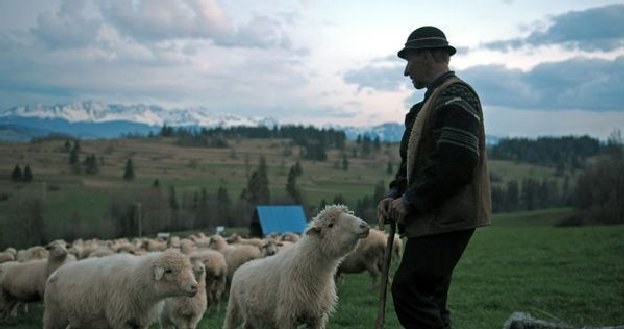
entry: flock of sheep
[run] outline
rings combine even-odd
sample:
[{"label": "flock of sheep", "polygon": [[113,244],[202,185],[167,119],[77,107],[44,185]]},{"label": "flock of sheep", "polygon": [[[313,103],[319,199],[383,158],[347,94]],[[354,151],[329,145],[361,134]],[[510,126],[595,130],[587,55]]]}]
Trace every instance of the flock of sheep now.
[{"label": "flock of sheep", "polygon": [[[159,323],[161,328],[195,328],[206,313],[220,311],[220,300],[228,298],[224,328],[294,328],[304,324],[309,328],[324,328],[337,303],[336,284],[348,273],[368,272],[371,277],[371,289],[380,273],[387,239],[385,232],[373,229],[341,204],[324,207],[310,222],[304,234],[271,235],[264,238],[244,238],[235,234],[227,238],[217,235],[207,236],[200,233],[183,238],[172,236],[165,240],[159,239],[74,240],[69,247],[64,240],[54,240],[44,247],[40,246],[18,251],[9,248],[0,254],[0,318],[15,316],[21,312],[27,312],[29,303],[44,302],[43,329],[90,328],[147,328],[154,323]],[[396,237],[394,255],[400,258],[401,242]]]}]

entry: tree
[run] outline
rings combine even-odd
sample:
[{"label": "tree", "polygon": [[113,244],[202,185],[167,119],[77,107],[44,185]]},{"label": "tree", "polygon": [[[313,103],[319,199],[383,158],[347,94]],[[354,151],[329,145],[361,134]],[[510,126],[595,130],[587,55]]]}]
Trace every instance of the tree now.
[{"label": "tree", "polygon": [[22,181],[23,177],[21,167],[18,165],[17,164],[14,168],[14,169],[11,176],[12,181],[17,182],[18,182]]},{"label": "tree", "polygon": [[125,170],[124,169],[123,179],[129,181],[134,179],[135,177],[135,173],[133,164],[132,159],[128,159],[126,163]]},{"label": "tree", "polygon": [[69,156],[69,164],[72,165],[79,163],[79,157],[81,150],[80,142],[79,140],[75,140],[72,148],[71,149]]},{"label": "tree", "polygon": [[26,165],[24,168],[23,177],[23,181],[26,182],[31,182],[33,179],[33,174],[31,169],[29,165]]},{"label": "tree", "polygon": [[347,157],[343,152],[342,157],[341,169],[346,170],[344,171],[348,170],[349,163]]},{"label": "tree", "polygon": [[97,162],[95,155],[90,155],[85,158],[84,163],[85,169],[85,173],[89,175],[96,175],[99,171],[99,170]]},{"label": "tree", "polygon": [[296,171],[294,167],[294,166],[290,168],[287,180],[286,188],[288,195],[292,198],[295,203],[301,203],[303,202],[301,193],[296,185]]},{"label": "tree", "polygon": [[270,203],[270,196],[269,183],[267,173],[267,169],[265,157],[261,155],[260,162],[258,168],[252,175],[248,182],[245,196],[247,201],[249,205],[254,206],[260,204],[266,204]]},{"label": "tree", "polygon": [[232,203],[228,191],[226,187],[220,186],[217,191],[217,216],[219,221],[228,220],[230,216],[230,209]]}]

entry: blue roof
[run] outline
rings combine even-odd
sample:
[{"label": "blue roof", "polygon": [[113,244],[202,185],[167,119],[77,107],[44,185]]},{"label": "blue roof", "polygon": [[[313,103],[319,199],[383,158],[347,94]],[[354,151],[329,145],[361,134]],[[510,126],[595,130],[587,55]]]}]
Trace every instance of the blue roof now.
[{"label": "blue roof", "polygon": [[288,205],[286,206],[257,206],[256,209],[263,235],[274,233],[281,233],[290,232],[300,234],[304,232],[307,226],[307,220],[303,209],[301,205]]}]

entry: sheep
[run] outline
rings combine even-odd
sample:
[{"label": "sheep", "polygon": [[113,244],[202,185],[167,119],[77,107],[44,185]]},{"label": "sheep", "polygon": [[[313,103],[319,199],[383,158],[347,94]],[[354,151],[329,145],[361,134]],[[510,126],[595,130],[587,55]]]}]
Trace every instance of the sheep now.
[{"label": "sheep", "polygon": [[16,259],[20,262],[27,262],[33,260],[41,259],[45,259],[47,257],[48,253],[48,252],[44,247],[40,246],[35,246],[29,248],[25,250],[19,250],[16,255]]},{"label": "sheep", "polygon": [[283,233],[280,239],[283,241],[297,242],[300,237],[299,235],[291,232],[287,232]]},{"label": "sheep", "polygon": [[210,239],[209,245],[211,249],[217,250],[223,254],[228,267],[228,272],[226,284],[226,291],[229,291],[230,284],[233,276],[237,269],[243,264],[251,260],[261,258],[264,256],[261,250],[254,246],[240,245],[229,245],[225,239],[219,235],[213,235]]},{"label": "sheep", "polygon": [[15,261],[17,252],[16,251],[14,248],[7,248],[5,251],[0,253],[0,263],[11,261]]},{"label": "sheep", "polygon": [[39,301],[43,299],[46,285],[46,281],[49,275],[66,263],[76,259],[67,252],[65,241],[59,240],[53,240],[46,247],[48,254],[47,259],[40,259],[22,263],[21,262],[4,268],[2,274],[0,282],[0,289],[2,292],[0,295],[2,308],[1,312],[5,313],[14,308],[17,303],[27,303]]},{"label": "sheep", "polygon": [[227,286],[228,266],[224,256],[218,251],[210,249],[201,249],[191,254],[191,259],[201,261],[204,263],[206,270],[206,284],[208,308],[216,310],[216,312],[220,312],[220,300]]},{"label": "sheep", "polygon": [[387,243],[387,234],[383,231],[375,229],[371,229],[368,236],[360,242],[356,249],[347,255],[340,264],[336,273],[336,277],[337,281],[342,280],[344,274],[368,272],[371,279],[371,289],[374,289],[377,279],[382,273],[384,255]]},{"label": "sheep", "polygon": [[48,278],[44,301],[43,329],[65,329],[68,325],[72,328],[138,328],[145,329],[152,323],[158,321],[158,316],[165,298],[183,296],[192,297],[197,294],[199,286],[194,277],[189,257],[175,250],[167,250],[163,252],[149,253],[143,256],[136,256],[129,254],[120,254],[99,258],[90,258],[65,264]]},{"label": "sheep", "polygon": [[350,252],[355,249],[359,241],[368,235],[369,227],[363,220],[357,217],[343,205],[330,205],[321,210],[308,226],[304,235],[292,248],[273,256],[251,261],[242,265],[234,274],[223,329],[239,328],[242,324],[246,328],[261,328],[266,327],[284,329],[294,329],[297,325],[306,324],[308,328],[324,329],[338,300],[334,278],[338,264]]},{"label": "sheep", "polygon": [[169,328],[173,327],[177,329],[195,329],[198,323],[202,318],[207,309],[206,278],[206,268],[204,264],[201,260],[192,260],[194,277],[198,284],[198,293],[193,297],[173,297],[165,299],[164,306],[160,316],[160,328]]},{"label": "sheep", "polygon": [[150,238],[145,238],[147,239],[143,240],[142,249],[143,249],[149,252],[163,251],[167,249],[168,248],[167,241],[165,240]]},{"label": "sheep", "polygon": [[227,239],[230,243],[235,244],[248,245],[255,246],[260,249],[262,249],[265,245],[265,241],[262,240],[264,239],[256,238],[245,238],[241,237],[238,233],[234,233]]},{"label": "sheep", "polygon": [[180,244],[179,242],[181,252],[187,254],[191,254],[196,248],[195,241],[194,243],[191,239],[185,238],[184,238],[180,240]]}]

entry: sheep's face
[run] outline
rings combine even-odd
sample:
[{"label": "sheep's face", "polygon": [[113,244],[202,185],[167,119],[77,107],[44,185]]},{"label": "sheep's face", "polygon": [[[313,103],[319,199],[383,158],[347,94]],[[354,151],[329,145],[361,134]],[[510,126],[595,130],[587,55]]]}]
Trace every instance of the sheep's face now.
[{"label": "sheep's face", "polygon": [[206,268],[205,264],[201,261],[197,260],[192,262],[192,266],[193,274],[195,279],[198,283],[206,280]]},{"label": "sheep's face", "polygon": [[322,240],[320,244],[321,251],[329,256],[336,257],[340,257],[345,255],[355,249],[359,240],[368,236],[369,230],[369,226],[365,221],[349,212],[347,208],[343,206],[328,206],[316,216],[306,234],[315,236]]},{"label": "sheep's face", "polygon": [[54,240],[49,243],[45,248],[48,252],[48,257],[58,258],[62,258],[66,256],[68,253],[65,241],[59,240]]},{"label": "sheep's face", "polygon": [[154,279],[157,284],[157,288],[162,296],[167,297],[185,296],[192,297],[196,295],[199,287],[189,258],[178,251],[170,250],[161,253],[161,256],[154,261],[153,268]]},{"label": "sheep's face", "polygon": [[270,239],[266,239],[263,246],[262,247],[262,251],[264,256],[270,256],[276,254],[278,251],[278,246],[276,242]]}]

